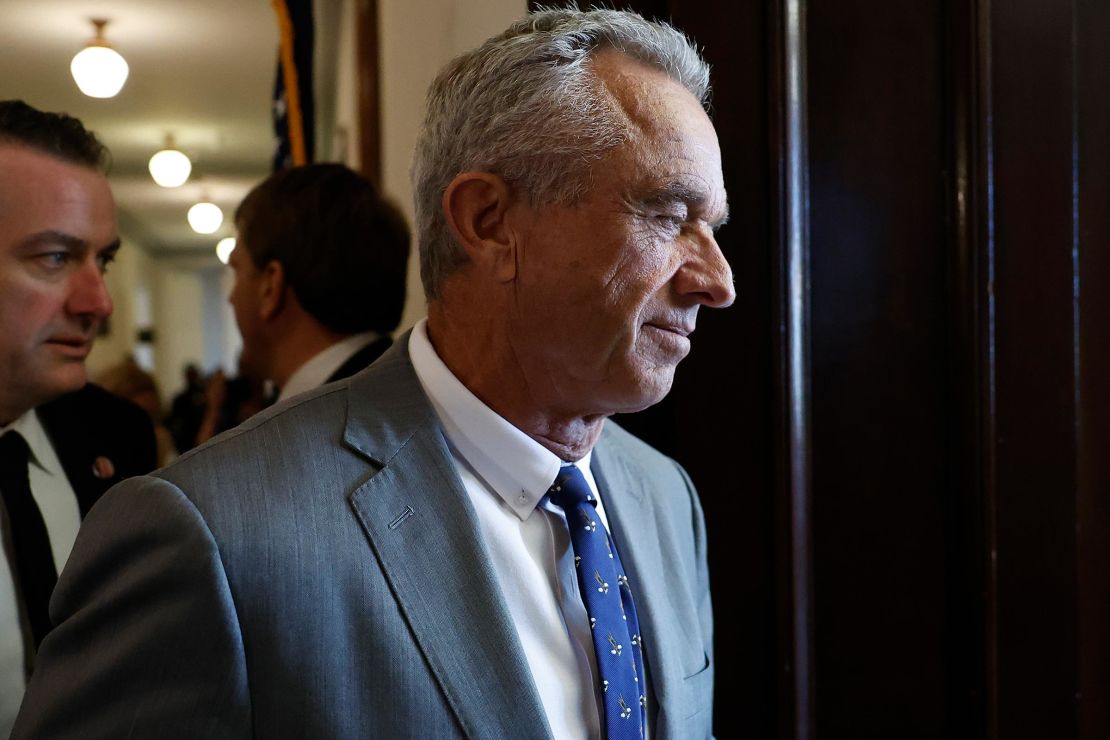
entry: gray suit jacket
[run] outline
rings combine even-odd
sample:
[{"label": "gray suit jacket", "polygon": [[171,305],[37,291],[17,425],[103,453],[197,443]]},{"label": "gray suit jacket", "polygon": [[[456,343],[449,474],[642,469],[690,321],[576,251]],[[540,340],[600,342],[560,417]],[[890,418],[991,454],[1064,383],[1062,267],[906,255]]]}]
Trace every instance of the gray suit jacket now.
[{"label": "gray suit jacket", "polygon": [[[151,476],[132,479],[114,487],[89,513],[50,606],[56,629],[44,640],[13,738],[550,738],[543,708],[479,533],[478,523],[402,341],[373,366],[351,378],[275,406]],[[609,423],[595,451],[593,464],[623,561],[634,579],[656,719],[655,738],[701,738],[711,734],[712,630],[702,513],[691,483],[678,465]]]}]

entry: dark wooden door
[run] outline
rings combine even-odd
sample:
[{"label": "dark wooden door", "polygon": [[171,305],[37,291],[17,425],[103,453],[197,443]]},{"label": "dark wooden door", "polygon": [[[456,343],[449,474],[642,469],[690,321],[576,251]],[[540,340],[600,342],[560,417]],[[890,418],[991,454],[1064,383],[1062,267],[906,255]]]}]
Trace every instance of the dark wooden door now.
[{"label": "dark wooden door", "polygon": [[[738,303],[727,312],[705,312],[670,397],[657,408],[619,420],[685,464],[700,489],[709,522],[716,616],[717,734],[721,737],[939,738],[1110,738],[1110,344],[1110,4],[1096,0],[959,0],[894,3],[882,0],[730,2],[620,2],[652,17],[669,19],[700,42],[714,68],[713,116],[721,141],[733,217],[719,239],[737,274]],[[804,281],[792,280],[795,259],[801,259]]]}]

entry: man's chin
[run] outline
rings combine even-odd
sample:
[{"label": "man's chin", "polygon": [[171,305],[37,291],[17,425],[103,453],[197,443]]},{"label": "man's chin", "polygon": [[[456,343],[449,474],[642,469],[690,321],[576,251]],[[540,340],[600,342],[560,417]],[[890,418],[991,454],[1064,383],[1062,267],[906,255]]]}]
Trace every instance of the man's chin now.
[{"label": "man's chin", "polygon": [[36,373],[33,379],[29,382],[22,382],[17,384],[20,413],[40,406],[69,393],[79,390],[87,384],[87,377],[83,367],[79,373],[69,372],[59,372],[56,368],[49,372],[44,371]]},{"label": "man's chin", "polygon": [[634,413],[647,409],[663,400],[669,392],[673,384],[674,367],[668,368],[656,368],[651,372],[637,377],[626,393],[613,401],[614,410],[610,413]]},{"label": "man's chin", "polygon": [[69,362],[55,368],[50,373],[44,373],[40,389],[47,400],[81,389],[88,381],[87,371],[83,362]]}]

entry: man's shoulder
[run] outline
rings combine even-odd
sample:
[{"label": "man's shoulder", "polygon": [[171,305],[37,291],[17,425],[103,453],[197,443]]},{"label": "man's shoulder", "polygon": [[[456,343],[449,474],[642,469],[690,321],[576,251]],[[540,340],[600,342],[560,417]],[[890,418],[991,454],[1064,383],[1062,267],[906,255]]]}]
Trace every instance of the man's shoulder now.
[{"label": "man's shoulder", "polygon": [[80,389],[60,396],[38,407],[37,412],[41,418],[72,415],[101,414],[120,415],[127,421],[144,414],[141,408],[131,401],[115,395],[95,384],[88,383]]},{"label": "man's shoulder", "polygon": [[131,401],[114,395],[99,386],[88,384],[79,390],[66,394],[38,407],[36,413],[78,498],[82,513],[86,511],[105,489],[121,479],[150,472],[157,464],[155,436],[153,422],[145,411]]},{"label": "man's shoulder", "polygon": [[210,449],[247,448],[273,438],[279,438],[298,431],[318,436],[330,429],[341,429],[345,421],[348,381],[341,381],[316,388],[270,406],[255,414],[237,426],[223,432],[181,456],[178,461],[183,462],[199,456]]},{"label": "man's shoulder", "polygon": [[172,486],[216,529],[229,527],[247,511],[265,522],[300,517],[330,517],[349,508],[348,497],[386,464],[420,427],[378,404],[367,411],[368,400],[391,395],[381,384],[366,389],[366,380],[352,378],[317,388],[276,404],[192,450],[153,475]]},{"label": "man's shoulder", "polygon": [[611,419],[607,419],[598,446],[611,454],[640,465],[669,467],[674,468],[678,465],[674,460],[624,429]]},{"label": "man's shoulder", "polygon": [[143,446],[148,442],[153,445],[154,434],[153,423],[145,411],[130,400],[117,396],[91,382],[80,389],[63,395],[37,407],[36,413],[47,432],[56,443],[60,438],[89,437],[110,445],[117,440],[122,444],[130,445],[140,440]]},{"label": "man's shoulder", "polygon": [[207,466],[223,470],[255,465],[261,460],[280,458],[287,461],[302,460],[329,450],[348,448],[358,450],[360,455],[383,461],[391,457],[385,450],[395,448],[417,428],[425,424],[432,412],[407,359],[394,345],[393,350],[372,366],[348,378],[323,385],[278,403],[256,414],[238,426],[219,435],[184,455],[165,470],[167,478]]},{"label": "man's shoulder", "polygon": [[685,471],[678,462],[627,431],[609,419],[595,448],[595,456],[606,477],[622,474],[639,485],[657,489],[669,496],[681,491],[692,493],[693,488]]},{"label": "man's shoulder", "polygon": [[329,451],[344,447],[344,437],[348,419],[349,380],[344,380],[308,391],[264,409],[237,426],[218,435],[182,455],[172,463],[158,472],[158,476],[180,485],[191,486],[198,481],[216,478],[231,480],[241,476],[256,477],[264,472],[266,477],[279,474],[280,470],[299,469],[304,461],[321,460]]}]

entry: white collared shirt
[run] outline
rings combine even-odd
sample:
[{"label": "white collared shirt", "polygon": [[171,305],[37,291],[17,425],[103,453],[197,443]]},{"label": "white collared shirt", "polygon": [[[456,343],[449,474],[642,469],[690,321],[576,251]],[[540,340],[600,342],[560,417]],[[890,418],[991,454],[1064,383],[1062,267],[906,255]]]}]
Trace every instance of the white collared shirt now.
[{"label": "white collared shirt", "polygon": [[348,336],[315,355],[296,370],[280,390],[278,401],[283,401],[293,396],[316,388],[327,382],[328,378],[356,353],[381,337],[377,332],[369,331]]},{"label": "white collared shirt", "polygon": [[[29,411],[7,426],[0,428],[0,436],[10,430],[19,432],[27,442],[31,454],[28,468],[30,489],[44,520],[50,542],[56,571],[60,573],[71,551],[80,523],[80,511],[75,494],[51,442],[34,411]],[[0,738],[10,734],[25,688],[25,672],[24,637],[20,621],[12,563],[7,561],[13,548],[10,539],[10,523],[4,510],[1,529],[6,563],[0,570]]]},{"label": "white collared shirt", "polygon": [[[563,461],[503,418],[474,396],[439,359],[427,336],[425,319],[413,327],[408,348],[415,372],[441,422],[457,470],[478,517],[484,540],[555,739],[600,738],[602,722],[595,693],[596,660],[586,612],[578,589],[569,534],[562,510],[544,498]],[[597,487],[589,467],[590,454],[575,463],[597,496]],[[608,521],[599,496],[597,513],[608,528]]]}]

